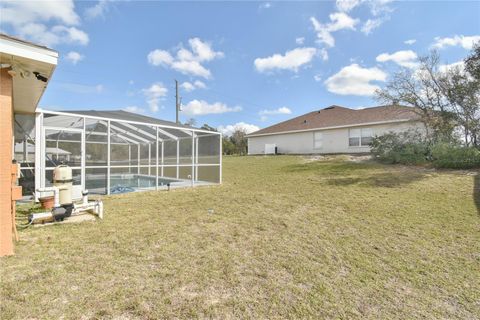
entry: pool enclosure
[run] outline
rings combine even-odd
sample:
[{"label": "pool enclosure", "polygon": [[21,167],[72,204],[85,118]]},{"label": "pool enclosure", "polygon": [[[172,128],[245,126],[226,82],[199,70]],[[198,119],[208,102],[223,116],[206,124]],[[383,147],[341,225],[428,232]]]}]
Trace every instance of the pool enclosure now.
[{"label": "pool enclosure", "polygon": [[124,111],[85,111],[57,112],[37,109],[35,114],[15,114],[15,158],[21,165],[21,176],[20,181],[25,196],[32,195],[36,189],[52,185],[53,169],[62,162],[72,167],[74,194],[79,198],[82,190],[87,190],[91,193],[102,194],[120,193],[141,190],[156,190],[174,187],[191,186],[222,183],[222,138],[220,133],[198,129]]}]

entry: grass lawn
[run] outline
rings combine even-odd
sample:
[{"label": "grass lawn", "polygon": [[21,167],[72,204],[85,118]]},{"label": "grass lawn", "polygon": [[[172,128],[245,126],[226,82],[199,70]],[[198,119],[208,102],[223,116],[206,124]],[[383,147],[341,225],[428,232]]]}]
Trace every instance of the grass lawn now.
[{"label": "grass lawn", "polygon": [[104,197],[105,219],[101,221],[21,230],[15,256],[0,259],[1,292],[0,305],[1,318],[71,319],[110,318],[134,319],[177,318],[271,318],[476,319],[480,318],[480,216],[474,196],[474,174],[456,171],[443,171],[343,161],[308,161],[303,157],[280,156],[276,157],[225,157],[224,162],[224,185],[171,191],[137,193]]}]

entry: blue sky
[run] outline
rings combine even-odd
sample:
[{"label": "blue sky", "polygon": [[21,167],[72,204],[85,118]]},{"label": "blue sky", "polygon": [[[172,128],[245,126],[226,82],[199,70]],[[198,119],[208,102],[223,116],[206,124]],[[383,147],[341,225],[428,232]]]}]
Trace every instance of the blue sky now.
[{"label": "blue sky", "polygon": [[228,133],[236,124],[250,131],[276,123],[304,113],[334,104],[355,108],[376,105],[372,92],[384,84],[398,67],[416,68],[415,58],[434,48],[438,49],[444,64],[456,63],[466,56],[474,40],[480,40],[480,2],[442,1],[393,2],[385,0],[367,1],[363,0],[307,2],[204,2],[103,1],[21,2],[2,1],[0,19],[2,32],[45,44],[59,51],[60,57],[56,71],[40,104],[42,108],[59,110],[92,109],[124,109],[168,120],[175,119],[174,78],[180,82],[183,108],[181,121],[194,118],[198,126],[207,123]]}]

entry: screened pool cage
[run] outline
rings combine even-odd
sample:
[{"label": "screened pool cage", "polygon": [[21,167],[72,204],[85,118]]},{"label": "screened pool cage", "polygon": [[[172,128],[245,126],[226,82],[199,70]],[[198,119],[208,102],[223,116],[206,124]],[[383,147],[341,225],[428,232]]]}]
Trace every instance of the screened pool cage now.
[{"label": "screened pool cage", "polygon": [[80,197],[82,189],[94,194],[111,194],[142,190],[158,190],[170,188],[214,184],[220,184],[222,179],[221,133],[202,130],[123,111],[91,111],[57,112],[41,110],[34,114],[15,114],[15,158],[21,165],[21,175],[20,182],[25,196],[33,195],[36,189],[52,185],[53,169],[58,165],[64,163],[72,168],[74,191],[74,196]]}]

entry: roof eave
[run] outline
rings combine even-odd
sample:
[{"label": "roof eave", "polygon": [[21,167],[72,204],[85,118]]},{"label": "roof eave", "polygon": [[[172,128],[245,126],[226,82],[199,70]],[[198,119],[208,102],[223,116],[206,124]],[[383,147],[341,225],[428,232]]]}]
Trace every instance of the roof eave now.
[{"label": "roof eave", "polygon": [[324,130],[337,129],[353,127],[365,126],[372,125],[377,125],[394,123],[411,122],[416,122],[421,121],[418,119],[399,119],[395,120],[381,121],[374,122],[362,123],[345,125],[337,126],[322,127],[306,129],[294,130],[281,131],[269,133],[260,133],[258,134],[254,133],[246,135],[247,138],[262,136],[275,135],[304,132]]}]

